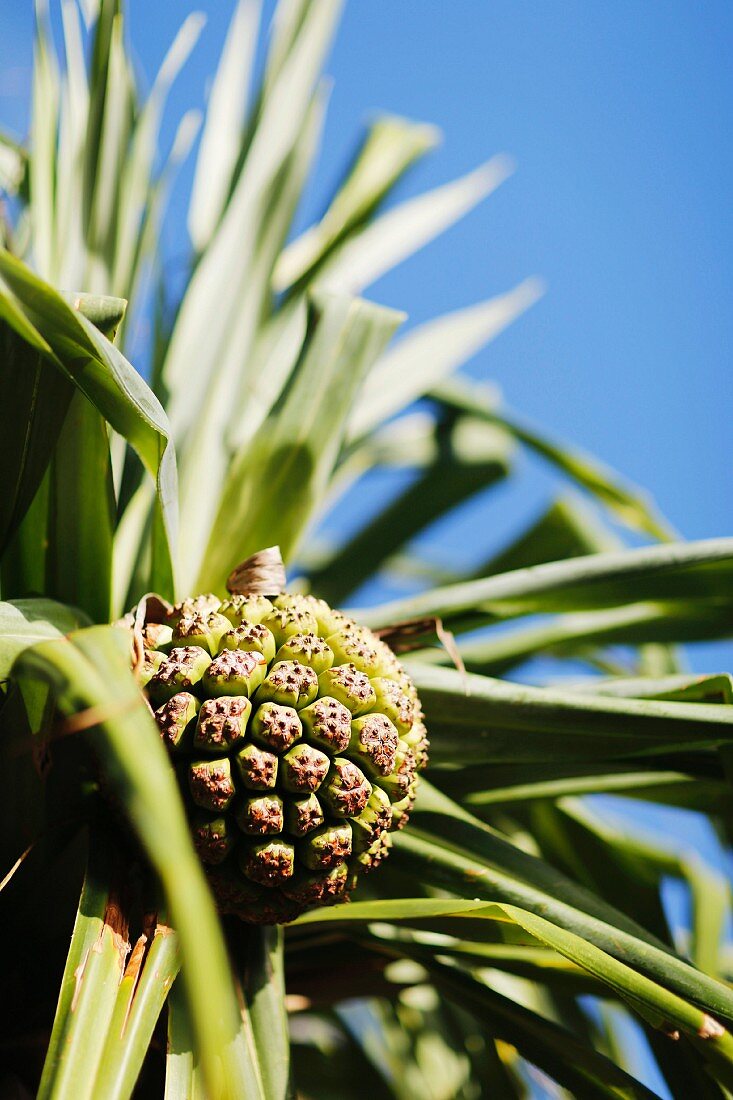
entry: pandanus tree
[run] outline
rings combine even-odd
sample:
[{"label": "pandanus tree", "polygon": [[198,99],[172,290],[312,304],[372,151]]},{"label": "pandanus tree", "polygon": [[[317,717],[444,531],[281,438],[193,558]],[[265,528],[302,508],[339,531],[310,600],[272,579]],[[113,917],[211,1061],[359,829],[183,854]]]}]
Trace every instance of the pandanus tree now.
[{"label": "pandanus tree", "polygon": [[[298,237],[291,230],[318,149],[328,92],[320,76],[342,6],[335,0],[280,0],[258,66],[259,0],[238,3],[203,115],[184,116],[166,161],[158,153],[165,97],[201,30],[198,16],[184,22],[147,96],[141,91],[118,1],[61,3],[62,49],[52,43],[57,12],[38,4],[29,142],[0,138],[0,368],[0,575],[2,983],[9,1011],[2,1044],[7,1086],[54,1098],[141,1097],[524,1097],[536,1086],[584,1097],[656,1096],[637,1071],[642,1047],[647,1071],[675,1097],[725,1097],[733,1088],[728,885],[718,868],[683,846],[662,848],[635,826],[633,807],[649,803],[706,814],[722,853],[730,844],[731,677],[687,674],[677,643],[726,636],[733,626],[733,540],[676,543],[646,497],[589,457],[554,442],[506,409],[495,390],[455,372],[538,297],[535,280],[395,336],[405,317],[360,296],[378,277],[466,214],[508,175],[503,157],[419,197],[390,203],[392,189],[437,140],[435,128],[388,116],[373,120],[319,222]],[[525,451],[549,465],[558,494],[497,554],[476,535],[476,571],[436,570],[421,560],[415,541],[465,502],[515,477],[515,457]],[[191,248],[185,279],[172,278],[159,238],[172,176],[200,133],[187,225]],[[675,879],[690,900],[690,928],[678,926],[662,903],[662,885]],[[276,545],[287,563],[289,595],[277,573],[258,574],[258,552]],[[396,599],[359,608],[360,594],[388,576]],[[628,817],[609,821],[591,795],[623,798]],[[528,685],[522,669],[535,656],[551,657],[541,686]],[[399,489],[384,498],[380,475],[399,472]]]}]

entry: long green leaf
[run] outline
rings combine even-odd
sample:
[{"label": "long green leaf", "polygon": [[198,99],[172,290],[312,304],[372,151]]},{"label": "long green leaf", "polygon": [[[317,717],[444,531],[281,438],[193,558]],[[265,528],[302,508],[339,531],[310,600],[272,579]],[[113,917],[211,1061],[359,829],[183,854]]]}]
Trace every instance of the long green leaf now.
[{"label": "long green leaf", "polygon": [[296,284],[312,281],[333,250],[365,223],[407,170],[437,143],[438,134],[435,128],[396,117],[385,116],[372,123],[347,173],[343,183],[331,201],[321,221],[287,246],[280,258],[273,275],[275,290],[283,290]]},{"label": "long green leaf", "polygon": [[0,602],[0,681],[7,680],[14,661],[28,647],[45,640],[58,638],[87,624],[88,620],[84,614],[74,609],[46,598],[29,599]]},{"label": "long green leaf", "polygon": [[100,851],[93,846],[90,856],[60,988],[57,1006],[38,1094],[40,1098],[49,1096],[60,1069],[60,1063],[64,1057],[63,1045],[78,985],[80,972],[95,944],[100,941],[104,927],[104,919],[108,898],[108,883],[100,865]]},{"label": "long green leaf", "polygon": [[83,176],[84,150],[89,108],[89,93],[79,10],[74,0],[62,0],[61,7],[64,35],[65,71],[62,81],[59,117],[58,156],[56,205],[57,216],[53,259],[54,265],[49,278],[57,286],[77,288],[83,285],[86,263],[83,218]]},{"label": "long green leaf", "polygon": [[244,301],[252,288],[248,286],[248,276],[256,245],[262,209],[275,179],[293,148],[307,112],[322,60],[331,38],[340,7],[338,0],[328,0],[310,7],[297,42],[263,103],[258,123],[241,172],[219,226],[187,286],[164,365],[163,380],[172,396],[169,411],[178,441],[200,417],[205,398],[214,404],[214,389],[223,391],[225,413],[235,387],[231,372],[224,378],[218,368]]},{"label": "long green leaf", "polygon": [[288,1023],[285,1005],[285,988],[283,932],[281,928],[252,927],[247,931],[242,953],[244,966],[242,978],[242,989],[246,1011],[244,1015],[244,1027],[249,1029],[255,1052],[260,1052],[263,1087],[267,1100],[285,1100],[290,1094],[290,1057]]},{"label": "long green leaf", "polygon": [[[96,159],[91,173],[87,177],[88,182],[93,182],[87,226],[87,237],[90,261],[85,276],[86,289],[111,290],[108,281],[114,260],[114,249],[122,196],[121,185],[128,154],[128,149],[134,114],[134,93],[129,63],[125,52],[122,14],[116,14],[112,21],[106,72],[107,83],[96,148]],[[94,102],[93,98],[90,110],[90,123]]]},{"label": "long green leaf", "polygon": [[[50,365],[42,352],[22,338],[11,326],[0,319],[0,353],[3,363],[3,404],[0,413],[0,462],[3,472],[3,491],[0,495],[0,555],[4,552],[12,536],[18,528],[40,485],[75,390],[68,379]],[[0,317],[7,304],[0,301]]]},{"label": "long green leaf", "polygon": [[[431,442],[434,456],[412,483],[354,535],[309,573],[313,588],[334,604],[340,604],[395,553],[404,547],[407,539],[413,538],[451,510],[479,492],[496,484],[508,475],[511,445],[507,436],[464,416],[454,423],[438,427]],[[414,458],[421,458],[418,450]]]},{"label": "long green leaf", "polygon": [[446,315],[413,329],[382,357],[367,378],[359,401],[349,422],[348,439],[358,439],[426,393],[436,384],[468,360],[539,299],[542,291],[539,281],[530,279],[523,282],[509,292]]},{"label": "long green leaf", "polygon": [[527,686],[423,664],[414,661],[407,663],[419,692],[431,734],[433,762],[460,759],[466,764],[493,761],[497,763],[605,758],[640,757],[713,748],[730,742],[733,737],[733,708],[651,700],[622,699]]},{"label": "long green leaf", "polygon": [[[74,393],[73,386],[67,377],[53,365],[53,351],[11,298],[0,293],[0,317],[8,318],[7,323],[0,319],[0,345],[4,366],[6,396],[0,416],[0,464],[4,472],[6,489],[0,502],[0,557],[28,510],[46,472]],[[124,313],[125,301],[115,298],[77,295],[73,306],[111,339]],[[46,507],[44,503],[37,508],[40,538],[45,547],[49,542],[45,519],[40,518]],[[8,589],[19,595],[40,585]],[[5,569],[6,588],[9,574]],[[45,554],[41,575],[45,567]]]},{"label": "long green leaf", "polygon": [[553,442],[536,430],[525,425],[512,415],[496,412],[490,401],[485,399],[480,386],[463,379],[454,378],[442,382],[433,389],[433,395],[450,409],[469,410],[475,415],[484,416],[492,423],[497,423],[511,432],[524,444],[606,505],[619,520],[656,538],[668,540],[674,533],[664,520],[657,514],[653,504],[639,489],[624,485],[616,474],[588,455]]},{"label": "long green leaf", "polygon": [[[692,904],[692,935],[691,954],[696,966],[715,977],[720,974],[720,947],[728,915],[728,898],[730,888],[725,876],[704,861],[694,849],[676,844],[668,849],[633,830],[621,831],[579,798],[564,798],[552,811],[560,823],[567,829],[574,854],[581,861],[586,876],[593,876],[603,860],[604,871],[595,885],[598,892],[610,897],[608,888],[615,878],[609,871],[614,859],[623,869],[636,868],[634,888],[637,892],[640,881],[645,877],[658,891],[664,875],[682,879],[688,887]],[[621,901],[629,897],[628,876],[614,876],[620,880],[618,894]]]},{"label": "long green leaf", "polygon": [[617,1098],[625,1100],[653,1100],[655,1094],[566,1030],[519,1005],[458,970],[439,963],[430,963],[429,968],[441,991],[461,1005],[471,1008],[481,1018],[488,1017],[489,1027],[498,1035],[515,1046],[522,1055],[571,1091],[571,1095],[592,1098]]},{"label": "long green leaf", "polygon": [[199,13],[191,13],[181,26],[160,68],[149,96],[135,122],[128,153],[122,165],[112,272],[110,285],[120,294],[129,295],[132,288],[139,251],[138,244],[150,203],[154,200],[153,172],[163,111],[170,87],[185,63],[198,38],[204,23],[204,17]]},{"label": "long green leaf", "polygon": [[175,458],[169,440],[169,427],[166,414],[142,378],[109,341],[97,331],[94,325],[72,308],[47,284],[36,277],[21,263],[4,250],[0,250],[0,275],[13,293],[16,312],[21,306],[27,323],[36,329],[53,353],[53,361],[75,384],[115,430],[131,444],[156,482],[158,502],[168,545],[161,547],[159,576],[165,577],[167,564],[167,588],[173,591],[171,548],[175,543],[177,523],[177,484]]},{"label": "long green leaf", "polygon": [[239,0],[234,12],[215,78],[209,96],[204,127],[200,144],[188,213],[188,228],[195,250],[202,252],[214,233],[226,204],[241,142],[247,108],[247,96],[251,77],[261,6],[260,0]]},{"label": "long green leaf", "polygon": [[84,176],[83,181],[84,221],[88,224],[96,190],[96,181],[104,121],[113,29],[120,10],[120,0],[96,0],[95,23],[89,79],[90,98],[86,137],[84,144]]},{"label": "long green leaf", "polygon": [[32,116],[30,141],[31,151],[29,174],[31,215],[33,224],[34,260],[41,272],[49,276],[53,269],[55,222],[56,158],[56,130],[58,122],[59,80],[55,55],[51,40],[47,0],[36,0],[36,30],[34,48]]},{"label": "long green leaf", "polygon": [[82,608],[96,622],[108,622],[111,615],[112,551],[116,516],[116,508],[107,428],[104,419],[81,392],[76,392],[70,404],[56,448],[51,470],[51,479],[45,591],[49,596]]},{"label": "long green leaf", "polygon": [[730,581],[733,576],[733,539],[722,538],[584,556],[570,561],[545,564],[475,581],[460,583],[378,607],[357,611],[357,617],[368,626],[383,626],[413,618],[439,617],[455,627],[465,621],[470,626],[519,615],[559,611],[589,610],[639,601],[677,599],[718,600],[727,606],[730,602]]},{"label": "long green leaf", "polygon": [[621,925],[629,922],[616,911],[613,924],[592,916],[510,875],[499,871],[475,854],[468,855],[443,845],[441,836],[412,829],[398,836],[397,844],[400,866],[420,878],[462,896],[470,891],[474,904],[482,900],[515,906],[546,919],[604,951],[684,998],[729,1021],[733,1018],[733,997],[730,990],[656,944],[626,931]]},{"label": "long green leaf", "polygon": [[403,202],[389,209],[339,250],[325,267],[322,277],[329,287],[351,293],[359,293],[386,272],[417,251],[461,218],[504,181],[513,169],[512,161],[504,156],[497,156],[465,176]]},{"label": "long green leaf", "polygon": [[[534,625],[524,626],[460,647],[465,666],[471,671],[493,676],[502,675],[514,666],[539,653],[550,653],[558,656],[583,655],[592,645],[636,645],[653,642],[690,641],[730,636],[733,631],[733,608],[702,603],[681,602],[632,603],[618,608],[556,616]],[[420,659],[445,663],[448,659],[444,651],[432,650],[420,654]]]},{"label": "long green leaf", "polygon": [[[467,915],[473,905],[484,901],[513,905],[534,913],[579,936],[688,999],[729,1020],[733,1018],[733,996],[727,988],[673,955],[668,948],[621,913],[541,860],[522,851],[423,782],[414,814],[416,824],[396,837],[397,856],[405,869],[416,874],[420,882],[429,882],[451,890],[458,898],[454,912]],[[436,906],[435,913],[439,913],[442,902],[421,900],[366,902],[322,913],[323,920],[364,919],[363,907],[371,907],[370,920],[412,917],[422,907]],[[312,921],[312,915],[299,920]]]},{"label": "long green leaf", "polygon": [[473,574],[475,578],[512,571],[552,561],[559,561],[589,554],[616,550],[621,548],[620,540],[606,528],[577,495],[566,494],[556,500],[512,541],[477,567]]},{"label": "long green leaf", "polygon": [[442,771],[436,778],[442,790],[469,806],[475,812],[480,813],[481,807],[509,807],[513,804],[525,806],[534,801],[589,794],[612,794],[691,809],[705,807],[708,812],[722,813],[729,799],[729,786],[720,780],[698,779],[683,771],[650,769],[637,771],[635,766],[646,762],[636,760],[623,763],[596,759],[592,762],[555,762],[547,764],[534,764],[480,765],[452,772]]},{"label": "long green leaf", "polygon": [[180,942],[184,981],[208,1087],[218,1096],[260,1095],[258,1069],[237,1037],[240,1017],[229,975],[226,952],[209,892],[192,846],[181,800],[165,750],[127,665],[128,636],[115,628],[95,627],[62,640],[43,643],[22,653],[14,675],[51,681],[62,709],[68,714],[99,707],[99,723],[90,736],[103,765],[110,787],[126,810],[159,877]]},{"label": "long green leaf", "polygon": [[[171,929],[159,925],[155,930],[140,972],[137,965],[128,965],[118,991],[113,1019],[94,1085],[94,1096],[103,1096],[108,1100],[127,1100],[132,1094],[152,1038],[153,1032],[170,989],[179,970],[177,939]],[[137,963],[133,952],[129,963]]]},{"label": "long green leaf", "polygon": [[384,347],[402,317],[396,312],[361,301],[324,294],[312,300],[308,331],[301,358],[295,369],[294,380],[278,416],[266,421],[256,439],[233,462],[198,580],[198,590],[223,590],[226,577],[237,562],[264,545],[278,543],[285,557],[289,558],[323,495],[341,443],[344,411],[350,407],[361,379]]},{"label": "long green leaf", "polygon": [[184,993],[183,984],[181,980],[174,983],[168,999],[168,1035],[164,1100],[197,1100],[194,1082],[195,1058],[193,1029],[191,1025],[188,1007]]},{"label": "long green leaf", "polygon": [[586,691],[618,697],[641,698],[713,704],[733,704],[733,676],[729,673],[695,675],[690,673],[655,677],[639,677],[608,679],[585,681],[572,685],[575,690]]},{"label": "long green leaf", "polygon": [[162,370],[162,384],[171,392],[169,410],[180,452],[182,521],[189,534],[181,549],[181,574],[187,590],[195,581],[232,455],[239,442],[237,421],[258,366],[255,348],[260,325],[270,308],[272,268],[286,236],[292,212],[302,189],[303,147],[309,159],[321,104],[314,92],[316,80],[340,10],[340,0],[325,0],[306,9],[302,29],[272,87],[262,94],[261,104],[232,194],[215,235],[197,265],[184,296]]}]

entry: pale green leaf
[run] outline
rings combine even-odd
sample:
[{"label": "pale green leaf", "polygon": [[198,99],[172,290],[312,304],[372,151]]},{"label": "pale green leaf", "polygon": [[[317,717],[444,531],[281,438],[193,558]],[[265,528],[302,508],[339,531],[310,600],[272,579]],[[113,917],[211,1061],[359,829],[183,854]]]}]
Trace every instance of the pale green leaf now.
[{"label": "pale green leaf", "polygon": [[342,440],[344,413],[349,408],[361,379],[384,347],[402,317],[398,313],[366,302],[330,295],[320,295],[312,300],[307,336],[286,401],[272,421],[266,421],[252,445],[239,454],[232,465],[196,587],[202,590],[223,590],[226,576],[237,563],[264,545],[279,544],[286,559],[291,555],[323,495]]},{"label": "pale green leaf", "polygon": [[34,598],[0,602],[0,681],[5,681],[16,658],[28,647],[41,641],[60,637],[88,623],[87,617],[81,612],[46,598]]},{"label": "pale green leaf", "polygon": [[103,113],[100,120],[98,152],[93,171],[93,188],[87,229],[89,250],[89,262],[85,277],[85,290],[104,292],[111,288],[109,282],[114,261],[114,248],[120,210],[121,184],[128,155],[128,146],[133,119],[134,93],[129,63],[124,44],[122,15],[117,15],[113,18]]},{"label": "pale green leaf", "polygon": [[[407,542],[466,500],[501,481],[508,474],[512,441],[504,434],[466,416],[457,419],[454,424],[434,427],[432,442],[433,454],[414,481],[394,499],[389,501],[370,521],[309,572],[313,587],[333,604],[340,604],[393,554],[403,548]],[[416,447],[414,457],[418,461],[429,456]]]},{"label": "pale green leaf", "polygon": [[238,0],[209,96],[188,211],[188,230],[195,249],[200,253],[207,246],[218,224],[226,205],[243,135],[262,0]]},{"label": "pale green leaf", "polygon": [[[299,282],[312,280],[316,271],[333,250],[366,222],[377,207],[413,163],[437,144],[439,134],[433,126],[414,123],[398,117],[386,116],[376,120],[370,127],[362,145],[356,155],[343,183],[330,203],[321,221],[287,246],[277,263],[273,276],[275,290],[284,290]],[[330,285],[328,274],[324,282]]]},{"label": "pale green leaf", "polygon": [[258,236],[258,225],[262,215],[261,208],[275,177],[292,150],[308,110],[318,73],[332,35],[340,4],[335,0],[326,0],[310,8],[302,32],[269,94],[265,98],[247,156],[218,229],[192,276],[183,299],[163,371],[164,382],[172,394],[169,413],[178,439],[200,412],[209,390],[208,400],[215,385],[229,401],[234,384],[231,375],[223,377],[216,371],[235,319],[252,290],[248,276]]},{"label": "pale green leaf", "polygon": [[53,272],[54,262],[56,165],[56,135],[58,120],[59,84],[58,69],[50,35],[47,0],[36,0],[36,30],[34,48],[33,83],[30,140],[31,151],[29,181],[30,189],[30,208],[33,230],[33,249],[35,263],[40,272],[48,277]]},{"label": "pale green leaf", "polygon": [[466,176],[396,205],[383,214],[345,245],[324,268],[322,279],[325,285],[345,292],[358,293],[391,269],[424,246],[466,214],[505,180],[512,170],[512,162],[506,156],[497,156]]},{"label": "pale green leaf", "polygon": [[153,173],[163,111],[170,88],[197,42],[205,21],[204,15],[192,13],[183,23],[169,49],[157,75],[150,95],[136,120],[128,153],[121,168],[120,194],[117,204],[116,235],[111,284],[119,294],[129,295],[134,275],[138,245],[147,207],[153,198]]},{"label": "pale green leaf", "polygon": [[181,477],[182,521],[190,535],[182,544],[182,575],[187,586],[193,584],[215,515],[232,456],[250,442],[283,389],[294,366],[302,340],[304,304],[296,299],[272,316],[270,325],[263,326],[263,317],[269,311],[271,270],[280,250],[319,141],[325,108],[325,97],[319,89],[314,96],[293,149],[278,175],[273,195],[268,202],[268,215],[259,229],[243,302],[235,317],[217,368],[217,377],[184,444]]},{"label": "pale green leaf", "polygon": [[80,287],[84,278],[86,255],[83,222],[83,150],[87,129],[89,98],[84,51],[78,8],[74,0],[63,0],[62,7],[66,68],[61,87],[58,145],[58,164],[56,206],[57,214],[55,248],[52,281],[57,285],[73,289]]},{"label": "pale green leaf", "polygon": [[408,333],[380,359],[366,381],[348,428],[348,438],[358,439],[426,393],[436,384],[468,360],[536,301],[543,291],[539,280],[528,279],[509,292],[467,308],[456,311],[422,325]]}]

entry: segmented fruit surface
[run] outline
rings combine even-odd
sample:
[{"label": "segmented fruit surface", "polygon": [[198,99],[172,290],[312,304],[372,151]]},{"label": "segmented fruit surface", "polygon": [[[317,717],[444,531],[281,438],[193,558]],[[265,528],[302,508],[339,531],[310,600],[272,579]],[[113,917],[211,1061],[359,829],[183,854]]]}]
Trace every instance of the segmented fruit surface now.
[{"label": "segmented fruit surface", "polygon": [[140,678],[173,761],[190,816],[192,835],[221,911],[254,923],[285,923],[310,908],[347,900],[361,875],[372,870],[389,854],[392,832],[403,827],[414,802],[418,772],[427,762],[427,737],[418,697],[408,675],[390,649],[371,632],[315,597],[287,594],[273,598],[233,596],[223,602],[208,594],[187,599],[171,610],[167,622],[144,627],[145,658]]}]

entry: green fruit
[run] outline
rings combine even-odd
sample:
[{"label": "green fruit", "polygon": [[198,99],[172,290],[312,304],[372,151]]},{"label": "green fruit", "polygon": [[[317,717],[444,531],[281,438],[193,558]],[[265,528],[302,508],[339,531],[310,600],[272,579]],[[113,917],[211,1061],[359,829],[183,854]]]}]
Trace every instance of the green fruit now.
[{"label": "green fruit", "polygon": [[319,694],[332,697],[348,708],[353,715],[359,715],[369,710],[375,705],[376,695],[367,675],[359,670],[352,664],[345,664],[333,668],[322,674],[319,678]]},{"label": "green fruit", "polygon": [[398,802],[408,795],[417,770],[417,763],[414,753],[400,742],[396,754],[396,762],[393,771],[387,776],[380,778],[380,785],[385,791],[392,802]]},{"label": "green fruit", "polygon": [[372,792],[371,785],[358,765],[347,759],[338,757],[334,760],[325,781],[319,791],[319,799],[322,805],[336,817],[341,818],[358,816],[364,809]]},{"label": "green fruit", "polygon": [[189,788],[194,803],[202,809],[217,813],[225,812],[235,795],[235,789],[230,761],[226,759],[200,760],[191,763],[188,770]]},{"label": "green fruit", "polygon": [[317,634],[318,626],[316,617],[307,611],[288,607],[282,608],[276,607],[260,621],[274,634],[277,645],[281,646],[291,637],[301,634]]},{"label": "green fruit", "polygon": [[427,730],[421,718],[416,718],[408,732],[402,734],[400,739],[402,743],[412,750],[415,756],[418,770],[422,770],[427,764],[428,760],[429,742],[427,734]]},{"label": "green fruit", "polygon": [[413,703],[408,696],[394,680],[386,677],[378,677],[372,680],[372,684],[375,694],[375,700],[372,709],[386,715],[394,725],[399,733],[403,734],[411,729],[415,715],[415,709]]},{"label": "green fruit", "polygon": [[186,599],[173,608],[167,618],[167,624],[173,628],[181,619],[188,618],[198,615],[205,615],[211,612],[217,612],[222,604],[218,597],[211,593],[208,593]]},{"label": "green fruit", "polygon": [[199,647],[189,646],[172,649],[169,655],[161,664],[147,685],[150,699],[155,703],[163,703],[179,692],[189,690],[197,686],[211,663],[210,655]]},{"label": "green fruit", "polygon": [[352,831],[352,843],[353,851],[357,854],[368,849],[377,837],[392,827],[394,807],[390,803],[388,796],[379,786],[373,786],[370,797],[365,807],[358,816],[351,819]]},{"label": "green fruit", "polygon": [[141,687],[145,687],[156,673],[165,659],[165,654],[161,651],[145,649],[142,665],[138,668],[137,675],[138,682]]},{"label": "green fruit", "polygon": [[226,816],[211,817],[203,813],[196,815],[192,823],[192,829],[194,844],[202,861],[208,864],[217,865],[223,862],[233,850],[237,839],[236,831],[232,828],[232,824]]},{"label": "green fruit", "polygon": [[271,702],[292,707],[298,710],[306,706],[317,697],[319,685],[317,675],[313,669],[296,661],[277,661],[271,668],[257,694],[256,699],[258,703]]},{"label": "green fruit", "polygon": [[298,853],[303,864],[311,870],[330,870],[351,855],[352,847],[352,836],[351,825],[347,822],[337,824],[327,825],[310,834],[299,844]]},{"label": "green fruit", "polygon": [[193,645],[198,646],[207,651],[210,655],[214,656],[218,653],[220,639],[230,628],[231,624],[224,616],[215,612],[204,613],[181,618],[173,627],[171,641],[173,647]]},{"label": "green fruit", "polygon": [[327,696],[323,696],[302,710],[299,716],[308,741],[331,755],[342,752],[348,746],[351,739],[351,713],[348,708],[336,700]]},{"label": "green fruit", "polygon": [[235,817],[237,825],[245,834],[257,836],[269,835],[282,833],[284,824],[284,806],[283,801],[277,794],[268,794],[246,798],[237,811]]},{"label": "green fruit", "polygon": [[248,698],[241,696],[217,697],[205,701],[200,708],[194,739],[194,749],[223,755],[244,739],[252,706]]},{"label": "green fruit", "polygon": [[328,756],[316,748],[306,743],[302,743],[295,746],[282,757],[282,771],[281,782],[283,787],[290,793],[309,793],[317,791],[328,774],[330,763]]},{"label": "green fruit", "polygon": [[329,637],[328,644],[333,652],[335,665],[353,664],[360,672],[369,677],[379,676],[383,666],[383,659],[381,654],[375,646],[371,644],[371,633],[362,628],[354,627],[347,627]]},{"label": "green fruit", "polygon": [[342,861],[325,873],[308,873],[298,870],[295,875],[282,886],[282,892],[289,899],[300,904],[304,908],[308,908],[332,904],[344,895],[349,879],[348,863]]},{"label": "green fruit", "polygon": [[354,720],[351,727],[352,733],[349,746],[351,754],[371,776],[387,776],[395,769],[399,738],[397,730],[386,714],[375,712]]},{"label": "green fruit", "polygon": [[417,787],[417,778],[415,775],[408,786],[407,792],[400,800],[392,803],[392,830],[400,830],[406,825],[415,802]]},{"label": "green fruit", "polygon": [[259,843],[240,849],[239,864],[244,875],[253,882],[269,887],[281,885],[292,876],[295,868],[295,850],[293,845],[286,841],[278,839]]},{"label": "green fruit", "polygon": [[179,752],[190,745],[193,734],[192,728],[195,723],[200,705],[198,700],[188,692],[180,692],[175,695],[155,711],[155,717],[163,740],[171,752]]},{"label": "green fruit", "polygon": [[268,664],[260,653],[238,650],[225,650],[212,660],[203,675],[202,689],[210,696],[250,696],[263,681]]},{"label": "green fruit", "polygon": [[225,616],[234,627],[245,623],[258,624],[262,622],[263,618],[273,611],[273,605],[265,596],[249,596],[235,595],[223,602],[219,609],[221,614]]},{"label": "green fruit", "polygon": [[161,651],[170,647],[173,633],[172,628],[167,624],[149,623],[143,629],[143,642],[146,649]]},{"label": "green fruit", "polygon": [[329,645],[314,633],[292,635],[279,649],[275,658],[276,661],[296,661],[308,666],[314,670],[317,676],[329,669],[334,664],[334,655]]},{"label": "green fruit", "polygon": [[312,793],[306,797],[288,800],[285,811],[285,825],[287,832],[296,837],[303,837],[324,823],[324,813],[316,794]]},{"label": "green fruit", "polygon": [[312,595],[285,594],[274,598],[235,596],[222,602],[210,595],[188,599],[171,610],[164,624],[146,624],[143,629],[144,660],[136,675],[154,708],[162,739],[171,753],[190,817],[192,836],[220,910],[254,923],[287,922],[311,907],[347,900],[363,873],[373,870],[389,852],[392,832],[406,823],[415,798],[418,771],[427,761],[427,736],[419,701],[409,677],[387,645],[372,633]]},{"label": "green fruit", "polygon": [[228,649],[250,651],[260,653],[268,664],[274,659],[276,648],[274,636],[264,625],[245,622],[235,627],[228,623],[228,629],[220,639],[219,646],[220,652]]},{"label": "green fruit", "polygon": [[301,719],[294,708],[266,701],[257,708],[250,725],[251,736],[257,743],[277,753],[281,753],[287,750],[301,737],[302,731]]},{"label": "green fruit", "polygon": [[261,748],[253,743],[248,743],[236,754],[235,761],[244,787],[250,790],[269,790],[275,787],[277,780],[279,760],[276,755]]}]

